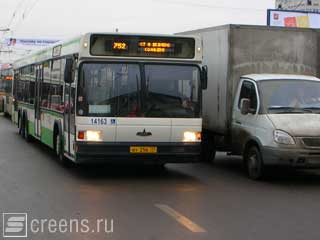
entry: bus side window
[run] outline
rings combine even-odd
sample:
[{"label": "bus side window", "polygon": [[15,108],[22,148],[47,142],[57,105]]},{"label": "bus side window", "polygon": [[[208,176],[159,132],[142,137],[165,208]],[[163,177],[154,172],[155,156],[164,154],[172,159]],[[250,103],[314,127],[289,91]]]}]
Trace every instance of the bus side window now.
[{"label": "bus side window", "polygon": [[71,87],[70,104],[70,132],[71,134],[75,134],[75,88],[73,87]]},{"label": "bus side window", "polygon": [[63,97],[63,85],[64,83],[63,78],[62,63],[63,59],[59,59],[53,61],[51,69],[51,79],[50,94],[50,98],[51,104],[50,108],[57,111],[62,111],[64,110]]},{"label": "bus side window", "polygon": [[29,92],[30,90],[29,102],[30,104],[34,104],[35,92],[35,77],[36,79],[35,72],[35,67],[36,66],[32,65],[30,67],[30,83]]},{"label": "bus side window", "polygon": [[50,85],[50,73],[51,71],[50,66],[51,62],[48,61],[43,64],[43,79],[41,93],[41,107],[48,108],[50,107],[50,99],[49,95]]}]

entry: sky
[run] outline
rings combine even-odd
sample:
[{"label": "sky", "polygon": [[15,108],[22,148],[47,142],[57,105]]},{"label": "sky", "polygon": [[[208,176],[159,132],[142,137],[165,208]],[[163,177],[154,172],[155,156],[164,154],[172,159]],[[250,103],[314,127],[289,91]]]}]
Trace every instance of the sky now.
[{"label": "sky", "polygon": [[[105,0],[0,0],[0,30],[4,28],[11,28],[9,32],[0,32],[0,38],[35,38],[58,39],[69,38],[87,32],[113,32],[118,28],[119,32],[152,33],[164,33],[169,34],[184,31],[220,25],[232,23],[235,24],[246,24],[265,25],[267,17],[267,9],[275,7],[275,0],[160,0],[117,0],[115,1]],[[4,53],[0,53],[0,59],[3,63],[8,56]]]}]

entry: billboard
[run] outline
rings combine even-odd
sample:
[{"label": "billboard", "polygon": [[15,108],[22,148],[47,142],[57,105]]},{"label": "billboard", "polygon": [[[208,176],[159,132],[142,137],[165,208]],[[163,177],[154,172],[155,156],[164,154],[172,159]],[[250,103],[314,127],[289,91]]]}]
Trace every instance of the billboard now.
[{"label": "billboard", "polygon": [[12,67],[12,64],[7,63],[1,64],[0,62],[0,70],[5,69],[7,69]]},{"label": "billboard", "polygon": [[18,45],[25,46],[46,46],[51,45],[60,41],[61,40],[51,39],[32,39],[14,38],[9,38],[4,40],[8,46],[14,46]]},{"label": "billboard", "polygon": [[295,10],[293,11],[300,10],[298,11],[316,12],[320,12],[320,0],[280,0],[276,0],[275,7],[276,9],[291,10]]},{"label": "billboard", "polygon": [[320,13],[309,12],[303,11],[278,10],[277,10],[268,10],[268,26],[289,27],[311,28],[320,28]]}]

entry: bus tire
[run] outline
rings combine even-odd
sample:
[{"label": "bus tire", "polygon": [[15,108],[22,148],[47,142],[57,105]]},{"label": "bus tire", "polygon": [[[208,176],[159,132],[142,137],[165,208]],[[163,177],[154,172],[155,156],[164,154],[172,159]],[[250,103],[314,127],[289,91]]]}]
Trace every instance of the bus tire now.
[{"label": "bus tire", "polygon": [[215,158],[216,154],[216,152],[215,148],[211,146],[207,146],[206,150],[202,153],[202,161],[208,163],[214,163]]},{"label": "bus tire", "polygon": [[163,172],[161,171],[166,171],[166,168],[165,163],[161,163],[159,164],[154,164],[153,167],[156,171]]},{"label": "bus tire", "polygon": [[216,153],[216,151],[215,144],[213,136],[211,136],[208,134],[204,134],[204,136],[201,145],[201,161],[207,163],[213,163],[215,159]]},{"label": "bus tire", "polygon": [[70,161],[64,156],[64,152],[62,136],[61,132],[59,131],[60,132],[56,132],[54,138],[54,149],[60,163],[64,166],[69,167],[70,165]]},{"label": "bus tire", "polygon": [[20,133],[20,110],[18,110],[18,116],[17,123],[17,127],[19,131],[19,135]]},{"label": "bus tire", "polygon": [[1,113],[5,113],[5,102],[3,97],[1,97],[1,101],[0,105],[1,107],[0,111]]},{"label": "bus tire", "polygon": [[28,121],[27,117],[24,117],[23,124],[23,129],[24,127],[23,134],[23,138],[28,142],[32,141],[31,140],[31,137],[29,133],[29,128]]},{"label": "bus tire", "polygon": [[3,110],[4,116],[8,116],[7,108],[7,104],[6,99],[7,98],[3,97]]},{"label": "bus tire", "polygon": [[21,114],[20,120],[19,133],[20,134],[23,139],[25,135],[25,123],[23,115]]}]

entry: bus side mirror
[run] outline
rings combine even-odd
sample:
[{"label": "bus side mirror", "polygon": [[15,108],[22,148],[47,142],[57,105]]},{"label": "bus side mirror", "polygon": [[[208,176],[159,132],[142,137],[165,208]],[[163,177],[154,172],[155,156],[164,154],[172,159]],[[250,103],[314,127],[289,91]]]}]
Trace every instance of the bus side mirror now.
[{"label": "bus side mirror", "polygon": [[69,84],[73,83],[73,73],[74,59],[72,58],[67,58],[66,61],[65,69],[64,74],[64,81],[65,83],[69,83]]},{"label": "bus side mirror", "polygon": [[208,81],[208,68],[207,66],[203,66],[201,70],[201,86],[203,90],[206,90],[207,89]]}]

